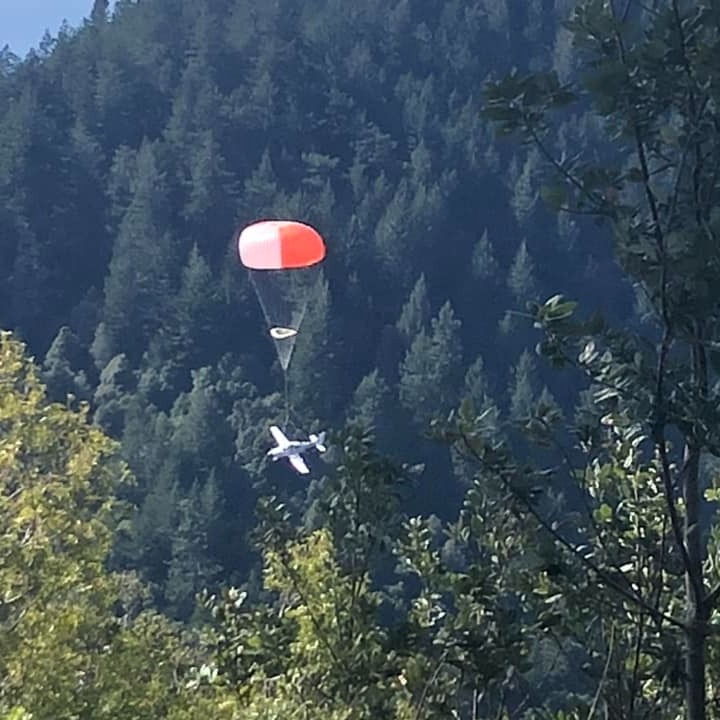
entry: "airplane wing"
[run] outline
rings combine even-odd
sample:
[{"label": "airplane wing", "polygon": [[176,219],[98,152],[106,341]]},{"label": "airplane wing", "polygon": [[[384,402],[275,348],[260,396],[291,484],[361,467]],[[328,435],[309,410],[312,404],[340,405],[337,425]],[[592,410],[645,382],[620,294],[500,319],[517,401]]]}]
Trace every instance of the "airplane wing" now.
[{"label": "airplane wing", "polygon": [[293,454],[288,456],[290,462],[297,472],[301,474],[307,474],[310,472],[305,462],[301,456],[297,454]]},{"label": "airplane wing", "polygon": [[283,448],[288,447],[289,443],[287,438],[278,426],[273,425],[270,427],[270,431],[278,447]]}]

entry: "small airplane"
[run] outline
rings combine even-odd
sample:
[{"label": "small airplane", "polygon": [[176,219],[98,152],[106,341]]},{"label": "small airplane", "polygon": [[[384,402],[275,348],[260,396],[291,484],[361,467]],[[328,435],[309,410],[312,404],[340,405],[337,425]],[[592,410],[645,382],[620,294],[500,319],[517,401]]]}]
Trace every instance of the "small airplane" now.
[{"label": "small airplane", "polygon": [[302,456],[307,450],[316,449],[321,453],[326,451],[325,440],[326,434],[324,431],[317,435],[310,433],[308,441],[293,440],[289,440],[277,425],[270,426],[270,431],[277,445],[269,450],[266,454],[274,461],[284,457],[288,459],[291,464],[296,471],[301,474],[308,474],[310,471]]}]

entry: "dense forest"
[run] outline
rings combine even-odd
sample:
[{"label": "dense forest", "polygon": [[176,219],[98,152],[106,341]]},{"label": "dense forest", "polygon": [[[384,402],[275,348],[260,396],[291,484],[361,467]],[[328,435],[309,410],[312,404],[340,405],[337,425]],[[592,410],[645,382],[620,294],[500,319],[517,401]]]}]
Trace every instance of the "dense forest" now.
[{"label": "dense forest", "polygon": [[[215,718],[326,720],[548,720],[720,718],[718,619],[720,536],[715,516],[720,449],[720,214],[720,4],[679,0],[362,0],[117,0],[95,0],[81,28],[62,28],[23,59],[0,50],[0,621],[0,717],[4,720]],[[328,248],[286,371],[278,360],[252,283],[237,254],[238,231],[266,218],[296,218],[320,230]],[[328,453],[308,456],[310,480],[267,458],[272,423],[299,437],[328,428]]]}]

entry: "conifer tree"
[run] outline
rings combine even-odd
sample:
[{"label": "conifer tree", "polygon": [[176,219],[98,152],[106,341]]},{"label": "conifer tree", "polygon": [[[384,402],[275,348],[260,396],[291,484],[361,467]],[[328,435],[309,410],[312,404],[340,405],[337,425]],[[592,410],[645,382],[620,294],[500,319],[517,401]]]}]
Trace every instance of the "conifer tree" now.
[{"label": "conifer tree", "polygon": [[[232,207],[234,203],[236,190],[233,175],[227,168],[220,144],[213,131],[208,129],[201,132],[193,142],[191,152],[187,159],[189,193],[183,208],[183,215],[189,223],[191,237],[209,237],[222,235],[233,220]],[[204,241],[202,247],[207,253],[215,244]],[[215,258],[220,255],[216,251]]]},{"label": "conifer tree", "polygon": [[431,316],[431,311],[428,296],[425,275],[421,274],[415,284],[402,310],[396,325],[408,345],[424,330],[428,330]]},{"label": "conifer tree", "polygon": [[93,0],[93,4],[90,15],[90,19],[93,25],[98,26],[102,26],[107,21],[107,17],[109,6],[109,0]]},{"label": "conifer tree", "polygon": [[137,480],[132,490],[132,496],[137,502],[144,497],[161,468],[168,450],[171,430],[167,416],[150,403],[142,393],[136,392],[129,396],[125,411],[121,443],[123,456]]},{"label": "conifer tree", "polygon": [[188,367],[195,368],[206,364],[213,358],[218,357],[218,340],[226,334],[225,324],[226,312],[220,297],[218,283],[196,244],[192,248],[182,275],[180,289],[174,301],[173,316],[177,323],[178,341],[182,352],[188,359]]},{"label": "conifer tree", "polygon": [[475,244],[473,248],[471,263],[472,276],[483,282],[492,282],[496,281],[499,271],[499,267],[492,244],[487,229],[485,229],[480,238]]},{"label": "conifer tree", "polygon": [[393,393],[387,383],[376,368],[361,380],[354,393],[347,416],[347,423],[373,431],[376,441],[382,446],[383,439],[387,439],[396,432],[392,420]]},{"label": "conifer tree", "polygon": [[125,409],[129,401],[130,393],[134,388],[135,380],[126,357],[123,353],[112,358],[101,371],[99,383],[94,394],[93,401],[95,406],[94,421],[110,434],[116,437],[123,427]]},{"label": "conifer tree", "polygon": [[407,177],[402,177],[396,187],[394,193],[386,206],[374,230],[374,247],[384,275],[403,287],[408,283],[411,268],[405,259],[408,255],[411,242],[412,228],[408,220],[412,215],[411,205],[413,193],[412,180]]},{"label": "conifer tree", "polygon": [[261,216],[270,209],[279,189],[277,178],[268,148],[262,154],[259,164],[244,183],[243,192],[243,206],[253,218]]},{"label": "conifer tree", "polygon": [[158,166],[155,151],[150,143],[144,143],[138,154],[132,201],[124,214],[114,246],[105,287],[104,324],[111,347],[117,349],[121,346],[132,363],[137,361],[145,348],[151,334],[159,326],[167,308],[167,300],[177,262],[172,256],[172,244],[167,233],[168,207],[164,175]]},{"label": "conifer tree", "polygon": [[472,401],[479,415],[486,413],[486,428],[493,427],[499,429],[499,420],[500,412],[497,404],[491,392],[491,386],[486,372],[484,358],[480,354],[466,370],[463,385],[463,395]]},{"label": "conifer tree", "polygon": [[509,411],[511,419],[518,420],[528,417],[531,413],[534,402],[537,396],[536,383],[536,371],[535,362],[529,351],[525,350],[512,370],[512,375],[509,390]]},{"label": "conifer tree", "polygon": [[137,151],[129,146],[121,145],[114,151],[107,179],[107,193],[109,204],[108,212],[114,224],[118,225],[127,211],[132,201],[138,164]]},{"label": "conifer tree", "polygon": [[85,371],[89,368],[89,358],[86,350],[82,347],[78,338],[67,326],[62,326],[45,356],[43,363],[43,378],[47,386],[50,396],[57,401],[64,402],[69,394],[80,400],[89,400],[93,393]]},{"label": "conifer tree", "polygon": [[523,240],[520,245],[516,254],[509,272],[507,283],[515,302],[524,304],[528,300],[535,299],[538,291],[538,286],[535,271],[535,264],[528,250],[526,240]]},{"label": "conifer tree", "polygon": [[209,365],[219,356],[228,341],[226,329],[229,321],[227,303],[223,300],[219,283],[212,273],[208,264],[195,244],[192,248],[181,276],[179,291],[168,303],[167,318],[150,342],[148,351],[144,357],[145,366],[140,377],[139,386],[153,401],[164,407],[169,407],[180,392],[189,390],[192,381],[190,371]]},{"label": "conifer tree", "polygon": [[321,277],[310,297],[288,371],[288,376],[292,405],[307,418],[317,417],[323,425],[331,420],[334,406],[338,399],[332,395],[337,392],[335,353],[339,350],[332,320],[332,311],[331,298],[328,281]]},{"label": "conifer tree", "polygon": [[431,322],[431,334],[421,330],[412,343],[401,366],[399,386],[400,399],[403,405],[421,426],[427,425],[432,418],[444,415],[457,400],[462,374],[462,347],[460,337],[461,324],[448,301],[443,305],[438,314]]},{"label": "conifer tree", "polygon": [[177,527],[173,535],[165,594],[170,613],[177,619],[188,620],[192,615],[196,607],[196,594],[206,589],[210,590],[218,575],[219,568],[212,558],[209,546],[208,530],[218,521],[218,509],[214,507],[207,507],[203,500],[204,492],[200,491],[196,482],[191,489],[189,497],[180,500],[177,507]]},{"label": "conifer tree", "polygon": [[15,326],[30,328],[29,339],[33,344],[45,341],[44,334],[37,331],[38,319],[43,316],[43,309],[46,304],[46,289],[49,283],[49,274],[43,262],[41,245],[24,218],[14,230],[16,247],[15,257],[12,267],[10,286],[11,293],[10,318]]},{"label": "conifer tree", "polygon": [[[484,359],[479,355],[467,369],[465,373],[462,392],[462,402],[470,401],[474,411],[482,421],[481,425],[486,436],[498,440],[502,435],[500,410],[490,391],[490,384],[486,374]],[[451,450],[451,458],[455,475],[467,485],[471,484],[475,474],[475,467],[460,450],[454,447]]]},{"label": "conifer tree", "polygon": [[159,596],[167,576],[168,565],[170,561],[173,536],[177,527],[178,505],[183,496],[177,481],[177,462],[171,457],[166,456],[157,472],[150,480],[148,489],[133,518],[132,537],[138,557],[138,566],[142,571],[144,579],[154,587]]},{"label": "conifer tree", "polygon": [[227,418],[219,401],[217,388],[210,367],[192,371],[192,387],[190,391],[180,396],[174,404],[170,417],[174,429],[171,439],[173,454],[178,466],[178,479],[185,487],[189,487],[194,480],[207,474],[215,467],[227,467],[227,460],[232,456],[232,432]]}]

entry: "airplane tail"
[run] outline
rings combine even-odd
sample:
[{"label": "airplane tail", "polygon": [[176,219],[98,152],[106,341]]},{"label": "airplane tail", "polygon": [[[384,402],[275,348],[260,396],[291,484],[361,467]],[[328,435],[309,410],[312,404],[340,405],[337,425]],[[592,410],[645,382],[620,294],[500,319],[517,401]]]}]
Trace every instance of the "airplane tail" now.
[{"label": "airplane tail", "polygon": [[309,437],[311,441],[315,443],[316,448],[320,453],[324,452],[328,449],[325,444],[326,432],[324,431],[317,435],[311,433]]}]

